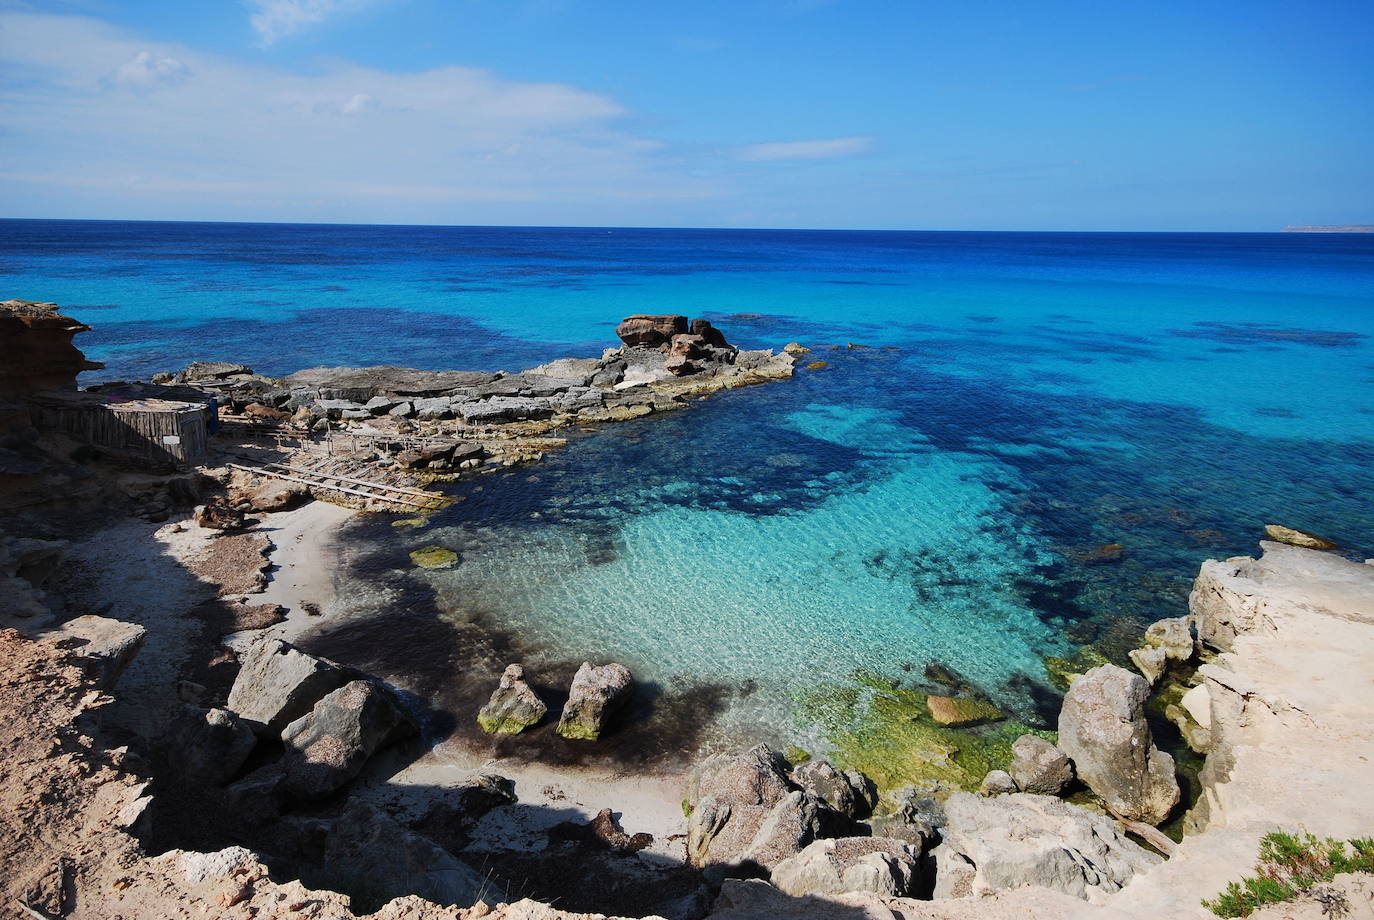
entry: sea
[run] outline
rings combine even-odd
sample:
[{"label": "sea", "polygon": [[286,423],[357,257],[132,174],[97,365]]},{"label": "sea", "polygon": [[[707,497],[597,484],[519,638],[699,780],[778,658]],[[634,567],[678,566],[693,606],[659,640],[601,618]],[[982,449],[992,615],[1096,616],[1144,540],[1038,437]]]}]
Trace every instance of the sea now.
[{"label": "sea", "polygon": [[[632,719],[599,749],[643,764],[755,739],[824,753],[846,727],[808,707],[820,694],[854,703],[846,688],[885,687],[983,697],[1026,726],[1051,729],[1062,690],[1046,663],[1091,650],[1118,662],[1151,621],[1185,614],[1191,584],[1203,560],[1256,553],[1266,522],[1314,531],[1358,559],[1374,553],[1374,234],[905,232],[375,226],[0,220],[0,265],[7,296],[54,302],[92,328],[77,343],[107,367],[88,380],[143,378],[199,360],[238,361],[273,376],[312,366],[396,364],[431,369],[518,370],[564,356],[598,356],[630,313],[679,313],[709,319],[741,348],[809,347],[794,379],[716,394],[681,411],[564,434],[570,442],[538,463],[450,485],[455,506],[426,520],[367,515],[346,530],[338,613],[311,639],[314,648],[387,675],[432,709],[438,730],[478,745],[472,715],[506,662],[518,660],[554,700],[579,662],[623,662],[640,686]],[[409,552],[433,544],[457,551],[460,562],[446,571],[415,568]],[[546,758],[572,757],[547,733],[499,748]]]}]

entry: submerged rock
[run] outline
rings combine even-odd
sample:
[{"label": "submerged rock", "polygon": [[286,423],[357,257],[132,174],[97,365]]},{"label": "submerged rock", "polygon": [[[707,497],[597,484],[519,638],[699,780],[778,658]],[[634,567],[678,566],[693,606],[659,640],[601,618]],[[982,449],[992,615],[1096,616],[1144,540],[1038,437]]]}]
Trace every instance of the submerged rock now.
[{"label": "submerged rock", "polygon": [[863,891],[898,897],[910,894],[917,875],[919,852],[903,841],[874,837],[850,837],[814,841],[796,854],[778,863],[770,873],[770,880],[779,890],[793,897]]},{"label": "submerged rock", "polygon": [[982,701],[931,695],[926,698],[931,716],[938,724],[951,727],[969,726],[1002,719],[1004,715],[997,707]]},{"label": "submerged rock", "polygon": [[556,729],[558,734],[566,738],[580,740],[596,740],[603,732],[610,717],[627,700],[633,677],[627,668],[615,663],[594,667],[588,662],[584,662],[577,672],[571,686],[569,698]]},{"label": "submerged rock", "polygon": [[1013,760],[1009,772],[1020,791],[1048,795],[1058,795],[1073,780],[1073,768],[1068,756],[1056,746],[1036,735],[1027,734],[1020,737],[1012,745]]},{"label": "submerged rock", "polygon": [[1078,777],[1122,817],[1156,825],[1163,821],[1181,798],[1172,757],[1154,746],[1143,709],[1150,690],[1144,678],[1110,664],[1092,669],[1073,683],[1064,699],[1058,723],[1060,748],[1072,759]]},{"label": "submerged rock", "polygon": [[540,723],[549,709],[524,679],[523,667],[516,663],[507,666],[496,689],[487,704],[480,709],[476,720],[486,734],[517,734]]},{"label": "submerged rock", "polygon": [[1272,540],[1297,547],[1320,550],[1331,550],[1339,548],[1336,543],[1310,533],[1276,524],[1266,524],[1264,528],[1267,536]]},{"label": "submerged rock", "polygon": [[1161,859],[1119,834],[1111,820],[1053,797],[1022,793],[986,798],[956,791],[944,805],[948,819],[943,842],[934,852],[938,863],[934,898],[978,897],[992,891],[1036,885],[1086,899],[1091,894],[1107,894],[1120,890],[1135,874],[1159,863]]},{"label": "submerged rock", "polygon": [[430,546],[410,552],[410,557],[417,566],[428,569],[450,568],[458,562],[458,554],[451,550],[437,546]]}]

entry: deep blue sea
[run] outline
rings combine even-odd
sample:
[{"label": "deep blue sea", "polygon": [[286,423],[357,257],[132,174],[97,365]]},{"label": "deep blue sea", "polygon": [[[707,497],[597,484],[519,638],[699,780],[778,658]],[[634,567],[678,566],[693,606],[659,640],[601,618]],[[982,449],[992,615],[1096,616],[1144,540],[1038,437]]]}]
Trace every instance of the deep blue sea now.
[{"label": "deep blue sea", "polygon": [[[804,737],[790,703],[800,689],[865,670],[914,683],[931,661],[956,670],[994,699],[1033,722],[1054,708],[1042,660],[1185,611],[1188,589],[1202,559],[1254,552],[1266,521],[1313,531],[1374,556],[1374,235],[847,232],[476,228],[1,221],[5,296],[54,301],[93,327],[78,343],[109,367],[96,378],[143,377],[199,359],[237,360],[272,375],[320,364],[515,370],[566,355],[599,355],[622,316],[640,312],[704,315],[745,348],[804,342],[828,365],[780,383],[716,395],[686,411],[603,428],[533,466],[456,487],[464,500],[420,529],[375,520],[355,528],[354,605],[388,608],[335,640],[335,649],[366,647],[381,670],[422,672],[410,684],[439,697],[472,668],[487,686],[503,655],[558,674],[584,659],[624,661],[669,704],[704,699],[721,730]],[[407,552],[436,542],[461,552],[462,563],[448,572],[416,573]],[[1118,562],[1094,562],[1092,550],[1109,543],[1125,547]]]}]

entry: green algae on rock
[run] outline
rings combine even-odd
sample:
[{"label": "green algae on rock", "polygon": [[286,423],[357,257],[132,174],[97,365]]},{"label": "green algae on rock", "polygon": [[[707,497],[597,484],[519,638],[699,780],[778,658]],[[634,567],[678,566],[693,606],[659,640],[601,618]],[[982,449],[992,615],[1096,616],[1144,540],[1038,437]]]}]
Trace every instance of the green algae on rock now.
[{"label": "green algae on rock", "polygon": [[906,785],[926,789],[940,797],[956,790],[975,791],[991,769],[1004,769],[1012,762],[1011,745],[1023,734],[1036,734],[1053,741],[1055,733],[1036,729],[1011,719],[971,731],[937,724],[931,716],[926,694],[899,686],[881,675],[863,671],[853,674],[848,682],[822,685],[797,695],[796,710],[799,720],[818,726],[835,749],[828,759],[839,769],[857,769],[871,778],[883,794]]},{"label": "green algae on rock", "polygon": [[986,702],[944,696],[930,695],[926,701],[930,714],[934,721],[941,725],[951,727],[963,727],[1001,720],[1004,716],[1000,709]]},{"label": "green algae on rock", "polygon": [[1047,675],[1052,683],[1061,690],[1067,690],[1073,679],[1099,665],[1111,663],[1108,658],[1091,646],[1084,646],[1067,657],[1044,656],[1043,661]]},{"label": "green algae on rock", "polygon": [[426,569],[449,568],[456,564],[458,560],[458,553],[438,546],[430,546],[412,551],[409,556],[416,565]]}]

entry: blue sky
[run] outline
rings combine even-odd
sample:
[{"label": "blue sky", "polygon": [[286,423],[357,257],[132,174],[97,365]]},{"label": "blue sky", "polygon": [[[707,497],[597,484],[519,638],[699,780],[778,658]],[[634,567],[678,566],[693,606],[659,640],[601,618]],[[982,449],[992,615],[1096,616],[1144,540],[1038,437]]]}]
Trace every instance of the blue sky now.
[{"label": "blue sky", "polygon": [[15,217],[387,222],[392,223],[865,228],[891,229],[1274,230],[1291,223],[1371,223],[1374,213],[1374,2],[1164,1],[1151,3],[863,2],[856,0],[702,0],[689,4],[577,0],[81,0],[19,3],[0,1],[0,215]]}]

